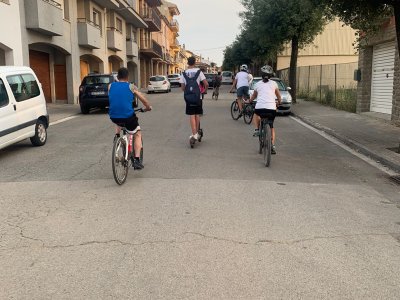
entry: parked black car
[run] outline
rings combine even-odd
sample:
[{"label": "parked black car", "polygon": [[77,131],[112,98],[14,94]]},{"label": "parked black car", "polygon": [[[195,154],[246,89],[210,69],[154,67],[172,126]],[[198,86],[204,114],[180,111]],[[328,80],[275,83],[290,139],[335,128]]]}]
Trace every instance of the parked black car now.
[{"label": "parked black car", "polygon": [[115,81],[115,77],[111,74],[92,74],[94,75],[89,75],[84,78],[79,89],[79,101],[82,114],[88,114],[91,108],[104,108],[109,106],[108,89],[109,84]]},{"label": "parked black car", "polygon": [[215,79],[215,78],[217,74],[211,73],[206,73],[204,74],[209,85],[209,89],[212,89],[214,87]]}]

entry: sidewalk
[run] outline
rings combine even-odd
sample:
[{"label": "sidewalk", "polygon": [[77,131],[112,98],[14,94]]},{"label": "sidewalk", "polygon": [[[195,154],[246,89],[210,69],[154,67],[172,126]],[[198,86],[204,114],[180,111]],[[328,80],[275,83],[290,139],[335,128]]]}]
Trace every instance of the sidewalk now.
[{"label": "sidewalk", "polygon": [[329,134],[359,152],[370,157],[395,171],[400,173],[400,154],[388,149],[398,149],[400,141],[400,127],[391,124],[387,121],[373,118],[369,115],[363,114],[355,114],[342,111],[310,101],[297,100],[299,101],[292,106],[292,114],[308,124]]},{"label": "sidewalk", "polygon": [[80,114],[80,106],[77,104],[59,104],[47,103],[47,110],[49,115],[50,121],[50,122],[54,122],[74,115]]}]

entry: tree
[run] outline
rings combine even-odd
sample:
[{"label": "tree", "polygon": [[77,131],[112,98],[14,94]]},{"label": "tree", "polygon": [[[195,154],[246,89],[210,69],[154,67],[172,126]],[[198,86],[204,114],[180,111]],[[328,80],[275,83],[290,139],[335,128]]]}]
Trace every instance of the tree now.
[{"label": "tree", "polygon": [[338,16],[342,22],[362,32],[359,38],[361,41],[366,37],[378,31],[386,19],[394,15],[396,23],[396,30],[398,49],[400,49],[400,0],[350,0],[352,1],[344,0],[324,0],[328,6],[332,14]]},{"label": "tree", "polygon": [[330,19],[330,15],[327,14],[326,5],[318,0],[241,0],[246,10],[242,15],[244,19],[244,25],[245,31],[250,32],[256,35],[260,44],[267,48],[276,50],[281,48],[284,45],[290,43],[291,47],[291,55],[289,75],[289,84],[292,88],[293,102],[296,102],[296,88],[297,84],[296,80],[297,62],[299,49],[313,42],[314,38],[321,32],[326,24]]}]

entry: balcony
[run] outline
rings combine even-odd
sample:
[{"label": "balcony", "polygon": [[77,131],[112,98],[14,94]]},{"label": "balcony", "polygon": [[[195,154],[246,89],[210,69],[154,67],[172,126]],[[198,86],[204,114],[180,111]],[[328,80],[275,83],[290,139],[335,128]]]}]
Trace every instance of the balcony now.
[{"label": "balcony", "polygon": [[29,1],[24,1],[25,13],[26,24],[26,28],[36,31],[49,36],[61,36],[63,33],[63,12],[61,4],[55,1],[51,0],[31,0]]},{"label": "balcony", "polygon": [[107,27],[107,45],[108,49],[115,51],[122,51],[123,49],[123,45],[125,41],[125,39],[121,31],[120,32],[117,28],[111,27]]},{"label": "balcony", "polygon": [[156,32],[161,30],[161,20],[155,8],[150,8],[152,9],[142,9],[140,12],[141,17],[143,18],[147,25],[150,32]]},{"label": "balcony", "polygon": [[119,8],[119,2],[118,4],[117,0],[92,0],[99,5],[99,6],[104,7],[108,9],[115,9]]},{"label": "balcony", "polygon": [[157,58],[162,59],[163,57],[163,53],[162,48],[158,43],[153,40],[149,41],[143,40],[141,40],[141,46],[140,50],[141,54],[145,55],[150,58]]},{"label": "balcony", "polygon": [[84,18],[80,18],[77,20],[78,38],[78,44],[83,47],[85,47],[91,49],[100,49],[101,47],[101,30],[99,25],[97,25],[90,21]]},{"label": "balcony", "polygon": [[120,8],[116,10],[125,20],[128,24],[131,24],[135,26],[133,27],[140,28],[148,28],[147,24],[142,18],[136,11],[134,8],[135,8],[135,4],[133,0],[123,0],[125,1],[121,1],[121,6]]},{"label": "balcony", "polygon": [[138,45],[134,40],[128,39],[126,41],[126,53],[128,57],[138,57]]},{"label": "balcony", "polygon": [[178,39],[175,39],[173,43],[170,44],[171,49],[174,50],[179,50],[180,48],[179,42]]},{"label": "balcony", "polygon": [[170,26],[172,31],[175,32],[179,32],[179,24],[177,20],[173,19],[170,22]]},{"label": "balcony", "polygon": [[151,7],[161,6],[162,4],[161,0],[146,0],[146,3]]}]

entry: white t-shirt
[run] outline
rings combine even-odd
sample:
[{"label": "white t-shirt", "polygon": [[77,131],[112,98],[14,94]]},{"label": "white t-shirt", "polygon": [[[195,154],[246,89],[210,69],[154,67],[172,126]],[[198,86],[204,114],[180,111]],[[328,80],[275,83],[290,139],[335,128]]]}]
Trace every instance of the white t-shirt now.
[{"label": "white t-shirt", "polygon": [[237,81],[236,88],[239,89],[241,87],[246,86],[244,87],[249,87],[249,83],[251,78],[250,79],[249,73],[242,71],[241,71],[237,73],[235,78]]},{"label": "white t-shirt", "polygon": [[275,92],[278,87],[277,83],[273,80],[269,80],[268,82],[259,81],[255,86],[255,91],[257,91],[257,102],[255,108],[256,109],[267,109],[276,110],[276,96]]},{"label": "white t-shirt", "polygon": [[[200,68],[193,68],[185,71],[185,72],[189,78],[193,78],[196,74],[199,69]],[[197,82],[200,86],[200,82],[206,79],[205,75],[202,73],[204,72],[200,72],[200,73],[197,79]],[[186,80],[182,74],[180,81],[181,84],[185,84],[186,86]]]}]

